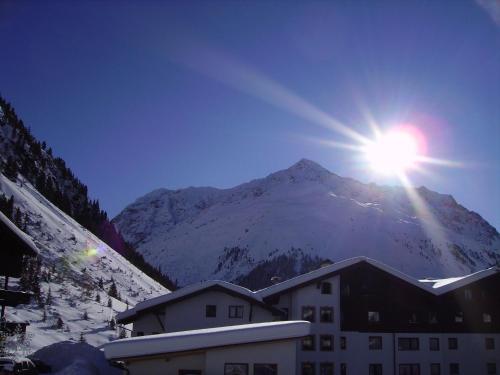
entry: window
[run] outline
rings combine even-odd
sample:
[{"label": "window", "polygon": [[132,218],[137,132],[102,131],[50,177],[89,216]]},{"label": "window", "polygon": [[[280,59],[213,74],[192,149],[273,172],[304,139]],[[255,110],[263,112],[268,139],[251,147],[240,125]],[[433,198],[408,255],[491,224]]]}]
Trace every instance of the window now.
[{"label": "window", "polygon": [[323,351],[333,351],[333,336],[331,335],[320,335],[320,350]]},{"label": "window", "polygon": [[144,336],[144,332],[142,331],[137,331],[136,336]]},{"label": "window", "polygon": [[419,364],[400,364],[399,367],[399,375],[420,375],[420,368]]},{"label": "window", "polygon": [[368,321],[373,323],[380,322],[380,313],[376,311],[368,311]]},{"label": "window", "polygon": [[369,350],[382,350],[382,337],[380,336],[369,336],[368,340],[368,344]]},{"label": "window", "polygon": [[448,338],[448,349],[451,350],[457,350],[458,348],[458,342],[457,338]]},{"label": "window", "polygon": [[187,370],[181,369],[178,374],[181,375],[201,375],[202,373],[202,371],[200,370]]},{"label": "window", "polygon": [[494,338],[490,337],[486,337],[488,338],[485,338],[485,348],[488,350],[494,350],[495,348],[495,342]]},{"label": "window", "polygon": [[449,375],[459,375],[459,364],[455,363],[450,363],[449,368]]},{"label": "window", "polygon": [[241,305],[230,305],[229,308],[229,318],[237,318],[242,319],[243,317],[243,306]]},{"label": "window", "polygon": [[419,339],[417,338],[398,338],[398,350],[403,351],[414,351],[419,350]]},{"label": "window", "polygon": [[340,368],[341,375],[347,375],[347,364],[345,363],[341,363]]},{"label": "window", "polygon": [[315,372],[315,364],[310,362],[303,362],[301,368],[302,366],[302,375],[316,375]]},{"label": "window", "polygon": [[248,375],[248,364],[234,363],[226,363],[224,366],[224,375]]},{"label": "window", "polygon": [[484,313],[482,314],[483,322],[484,323],[490,324],[492,321],[491,315],[488,313]]},{"label": "window", "polygon": [[350,295],[350,286],[349,284],[345,284],[347,285],[343,286],[342,291],[342,295],[346,297],[349,297]]},{"label": "window", "polygon": [[315,322],[315,307],[311,306],[303,306],[302,309],[302,319],[311,322]]},{"label": "window", "polygon": [[216,317],[216,309],[217,311],[216,305],[206,305],[206,317]]},{"label": "window", "polygon": [[382,364],[369,364],[369,375],[382,375],[383,373],[382,368]]},{"label": "window", "polygon": [[463,312],[457,312],[455,315],[454,319],[455,323],[463,323],[464,317]]},{"label": "window", "polygon": [[439,342],[439,338],[435,338],[431,337],[430,339],[429,337],[429,350],[432,351],[439,351],[440,347]]},{"label": "window", "polygon": [[430,375],[441,375],[441,367],[439,363],[432,363],[430,366]]},{"label": "window", "polygon": [[321,294],[332,294],[332,287],[330,282],[322,282],[321,285]]},{"label": "window", "polygon": [[409,319],[409,323],[412,324],[416,324],[417,322],[417,314],[415,313],[411,313]]},{"label": "window", "polygon": [[321,363],[320,366],[320,370],[319,374],[322,375],[334,375],[334,367],[333,363]]},{"label": "window", "polygon": [[284,313],[285,320],[288,320],[289,318],[289,309],[287,308],[281,308],[281,309]]},{"label": "window", "polygon": [[436,324],[438,323],[437,314],[436,312],[430,312],[429,315],[429,323],[432,324]]},{"label": "window", "polygon": [[254,375],[276,375],[278,374],[277,365],[275,364],[254,364],[254,368],[253,371]]},{"label": "window", "polygon": [[471,299],[472,301],[472,293],[470,289],[465,289],[464,291],[464,295],[465,299],[470,301]]},{"label": "window", "polygon": [[320,307],[320,322],[327,323],[331,323],[334,321],[333,316],[333,307]]},{"label": "window", "polygon": [[314,335],[310,335],[305,337],[302,339],[302,350],[307,351],[314,351],[315,349],[315,337]]},{"label": "window", "polygon": [[487,374],[490,375],[497,375],[497,368],[496,363],[487,363]]},{"label": "window", "polygon": [[346,350],[346,346],[347,342],[346,341],[346,337],[342,336],[341,338],[340,336],[340,349],[342,350]]}]

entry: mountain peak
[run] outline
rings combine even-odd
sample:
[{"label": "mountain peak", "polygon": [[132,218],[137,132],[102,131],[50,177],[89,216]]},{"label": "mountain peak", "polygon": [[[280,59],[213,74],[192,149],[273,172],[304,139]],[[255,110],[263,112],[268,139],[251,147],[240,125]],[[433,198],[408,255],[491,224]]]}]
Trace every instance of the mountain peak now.
[{"label": "mountain peak", "polygon": [[331,172],[316,162],[313,161],[309,159],[303,158],[291,166],[288,170],[294,171],[298,170],[302,170],[311,171],[319,173],[326,173],[330,174]]}]

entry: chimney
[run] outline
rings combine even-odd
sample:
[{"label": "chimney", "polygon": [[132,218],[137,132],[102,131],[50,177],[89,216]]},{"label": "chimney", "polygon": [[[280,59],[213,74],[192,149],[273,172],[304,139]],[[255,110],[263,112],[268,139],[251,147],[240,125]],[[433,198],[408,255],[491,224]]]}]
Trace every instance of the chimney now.
[{"label": "chimney", "polygon": [[273,276],[272,278],[271,276],[271,282],[273,285],[277,284],[281,282],[281,277],[277,276]]}]

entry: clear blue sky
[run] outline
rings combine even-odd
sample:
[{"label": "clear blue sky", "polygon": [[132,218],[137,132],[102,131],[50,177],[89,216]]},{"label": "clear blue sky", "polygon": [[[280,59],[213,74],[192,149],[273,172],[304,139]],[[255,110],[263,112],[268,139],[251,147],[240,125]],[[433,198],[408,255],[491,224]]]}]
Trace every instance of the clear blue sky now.
[{"label": "clear blue sky", "polygon": [[318,125],[312,120],[294,113],[294,106],[278,107],[261,91],[257,95],[245,85],[259,80],[247,73],[244,83],[234,81],[242,67],[280,85],[358,132],[368,135],[367,112],[383,127],[398,122],[409,122],[422,129],[427,138],[430,155],[469,163],[466,169],[431,167],[428,174],[411,174],[412,182],[450,195],[500,229],[500,12],[489,0],[397,1],[136,1],[70,1],[0,1],[0,91],[38,138],[47,142],[68,164],[112,217],[139,196],[159,187],[179,188],[189,186],[229,187],[289,166],[303,157],[315,160],[333,172],[367,182],[396,183],[365,172],[351,151],[322,146],[309,138],[352,143],[344,136]]}]

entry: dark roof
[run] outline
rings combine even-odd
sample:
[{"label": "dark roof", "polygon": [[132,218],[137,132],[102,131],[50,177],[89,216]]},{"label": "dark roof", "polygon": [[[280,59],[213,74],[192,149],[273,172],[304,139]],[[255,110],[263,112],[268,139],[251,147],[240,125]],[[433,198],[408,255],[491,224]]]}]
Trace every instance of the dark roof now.
[{"label": "dark roof", "polygon": [[2,243],[2,249],[24,255],[36,256],[38,253],[38,249],[37,247],[30,237],[21,230],[13,223],[2,213],[0,211],[0,236]]}]

